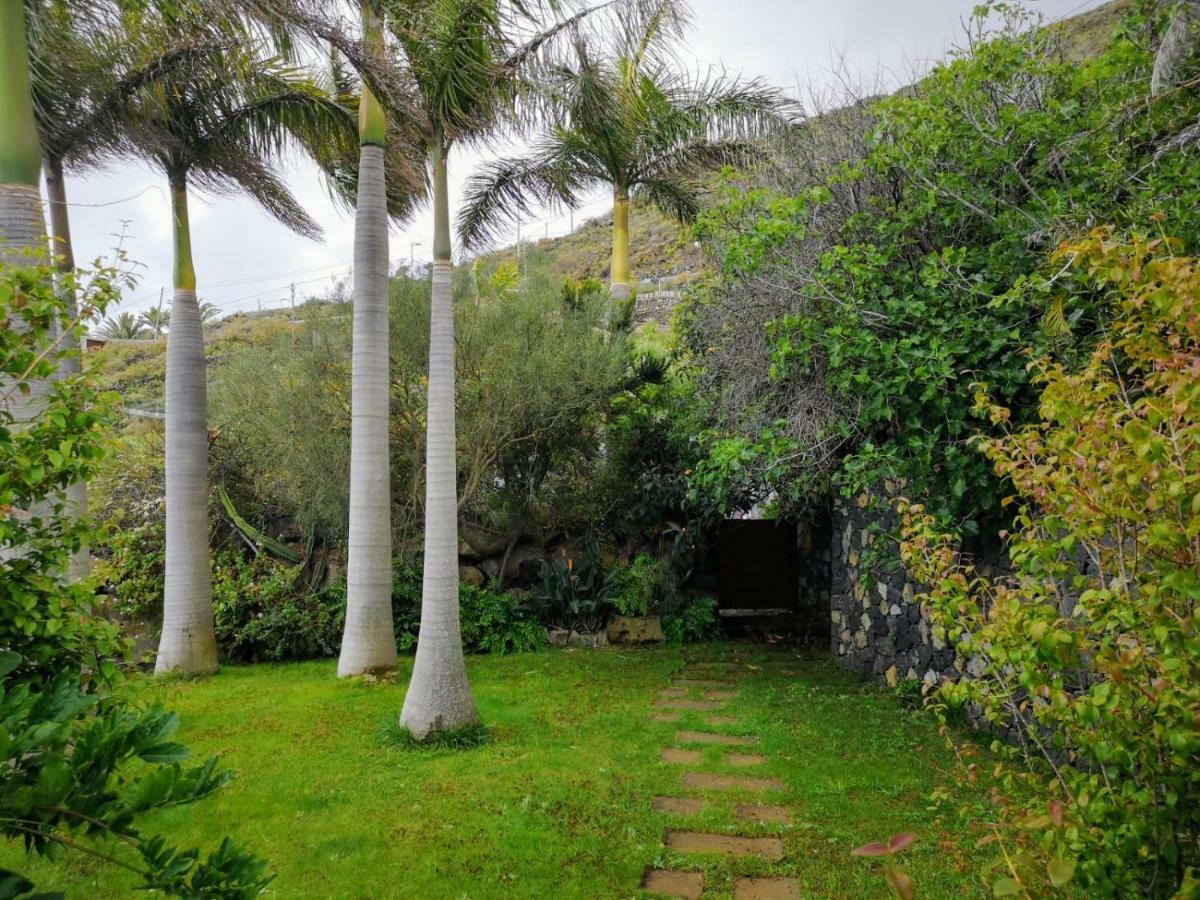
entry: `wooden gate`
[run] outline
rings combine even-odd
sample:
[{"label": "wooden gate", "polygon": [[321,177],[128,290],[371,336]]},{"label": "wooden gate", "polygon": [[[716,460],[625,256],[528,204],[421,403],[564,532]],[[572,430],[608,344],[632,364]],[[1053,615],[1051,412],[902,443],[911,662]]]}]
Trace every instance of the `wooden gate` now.
[{"label": "wooden gate", "polygon": [[799,614],[800,566],[796,522],[769,520],[727,520],[722,523],[718,548],[719,612],[727,626],[746,625],[756,627],[794,627]]}]

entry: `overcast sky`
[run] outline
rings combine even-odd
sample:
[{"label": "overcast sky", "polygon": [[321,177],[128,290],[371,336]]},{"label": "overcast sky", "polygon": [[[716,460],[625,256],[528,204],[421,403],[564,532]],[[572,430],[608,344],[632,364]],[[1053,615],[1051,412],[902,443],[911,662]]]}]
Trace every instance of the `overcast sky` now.
[{"label": "overcast sky", "polygon": [[[689,43],[679,55],[699,71],[715,65],[746,76],[761,76],[791,91],[832,84],[837,60],[842,59],[854,78],[870,83],[881,77],[891,87],[909,81],[913,68],[925,70],[960,42],[963,21],[977,0],[693,0],[695,19]],[[334,278],[347,276],[352,258],[353,216],[333,205],[313,168],[297,160],[290,168],[287,181],[300,201],[325,228],[325,239],[319,243],[296,236],[259,211],[249,199],[191,194],[192,240],[199,295],[227,312],[287,305],[292,282],[298,299],[327,293]],[[171,289],[170,209],[163,176],[137,165],[124,165],[67,178],[77,262],[84,264],[98,256],[110,254],[118,233],[125,232],[124,249],[139,264],[139,285],[127,294],[120,309],[138,312],[157,303],[162,288],[169,304]],[[390,235],[391,266],[407,263],[411,252],[418,262],[430,258],[432,217],[424,211]],[[1100,5],[1101,0],[1033,0],[1029,5],[1051,21]],[[568,215],[549,212],[523,228],[529,238],[568,231]],[[460,153],[451,158],[452,216],[460,188],[479,156]],[[610,198],[598,196],[576,215],[576,222],[611,210]]]}]

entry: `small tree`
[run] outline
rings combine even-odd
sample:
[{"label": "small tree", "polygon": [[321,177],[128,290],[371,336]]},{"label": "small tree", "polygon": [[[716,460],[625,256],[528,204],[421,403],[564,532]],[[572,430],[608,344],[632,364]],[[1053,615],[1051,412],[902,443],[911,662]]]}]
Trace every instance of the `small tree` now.
[{"label": "small tree", "polygon": [[[1200,439],[1200,259],[1173,257],[1166,242],[1119,244],[1100,232],[1058,254],[1073,263],[1085,288],[1109,292],[1116,312],[1110,330],[1077,372],[1043,359],[1030,366],[1042,388],[1039,422],[981,442],[982,450],[1016,489],[1019,509],[1010,548],[1014,577],[988,580],[959,558],[952,541],[919,506],[907,507],[904,558],[929,591],[935,627],[979,672],[977,677],[943,685],[936,693],[938,708],[967,707],[1014,743],[992,743],[1005,762],[993,768],[966,764],[967,780],[995,782],[964,815],[987,824],[984,842],[997,845],[995,895],[1037,896],[1075,880],[1086,896],[1195,896],[1200,855]],[[982,397],[978,405],[1004,430],[1011,413]]]}]

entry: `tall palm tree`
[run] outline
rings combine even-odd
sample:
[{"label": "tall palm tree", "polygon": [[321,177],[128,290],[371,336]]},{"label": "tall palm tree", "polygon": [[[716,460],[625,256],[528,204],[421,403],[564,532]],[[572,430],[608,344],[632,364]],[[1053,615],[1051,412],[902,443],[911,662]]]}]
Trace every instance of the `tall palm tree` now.
[{"label": "tall palm tree", "polygon": [[786,123],[791,105],[779,91],[759,80],[739,81],[717,74],[698,80],[691,78],[671,55],[671,43],[680,35],[689,13],[682,0],[656,0],[639,15],[625,16],[614,46],[597,50],[595,43],[582,37],[574,43],[574,59],[549,72],[541,88],[553,125],[529,155],[497,161],[486,166],[468,182],[466,203],[458,219],[460,238],[470,248],[496,236],[511,220],[530,212],[533,202],[578,207],[586,194],[602,184],[613,192],[613,244],[610,271],[612,297],[625,300],[631,292],[629,229],[630,201],[641,197],[682,222],[694,219],[700,204],[699,174],[727,165],[743,165],[758,157],[755,141]]},{"label": "tall palm tree", "polygon": [[174,247],[174,291],[167,345],[166,404],[166,555],[164,618],[156,671],[207,671],[218,665],[212,615],[207,519],[207,421],[206,382],[201,313],[197,301],[188,212],[189,186],[220,192],[243,191],[281,222],[301,234],[315,238],[321,233],[268,164],[297,146],[318,155],[329,151],[315,147],[323,142],[341,143],[344,154],[352,144],[354,121],[341,106],[298,72],[246,49],[234,47],[209,57],[210,64],[148,85],[139,92],[132,125],[140,152],[167,175],[172,207]]},{"label": "tall palm tree", "polygon": [[[75,264],[66,193],[65,169],[80,170],[93,168],[129,151],[130,105],[141,88],[192,66],[230,37],[220,32],[232,19],[190,6],[172,7],[164,14],[151,2],[136,10],[115,0],[89,0],[69,8],[60,3],[40,0],[26,4],[30,15],[28,32],[33,69],[33,97],[44,164],[54,260],[72,321],[75,317],[75,301],[68,278]],[[64,350],[57,377],[77,375],[80,363],[71,328],[59,337]],[[75,516],[87,514],[87,484],[81,480],[67,488],[67,500]],[[77,579],[88,574],[91,558],[85,546],[72,556],[71,575]]]},{"label": "tall palm tree", "polygon": [[393,34],[421,106],[420,128],[431,174],[434,221],[427,425],[424,566],[420,630],[413,672],[399,721],[418,739],[476,722],[479,718],[465,672],[459,618],[453,304],[451,289],[452,259],[447,166],[453,147],[483,140],[500,125],[519,100],[522,83],[543,50],[554,37],[582,21],[590,9],[545,28],[538,22],[536,4],[523,0],[391,0],[385,3],[389,30]]},{"label": "tall palm tree", "polygon": [[[343,677],[395,666],[397,656],[391,603],[392,583],[392,549],[389,446],[390,367],[389,362],[388,233],[385,168],[387,119],[383,106],[367,84],[362,85],[359,107],[359,155],[355,220],[352,327],[352,411],[346,617],[337,673]],[[361,10],[364,39],[373,52],[383,57],[384,43],[381,20],[371,5],[363,0]]]}]

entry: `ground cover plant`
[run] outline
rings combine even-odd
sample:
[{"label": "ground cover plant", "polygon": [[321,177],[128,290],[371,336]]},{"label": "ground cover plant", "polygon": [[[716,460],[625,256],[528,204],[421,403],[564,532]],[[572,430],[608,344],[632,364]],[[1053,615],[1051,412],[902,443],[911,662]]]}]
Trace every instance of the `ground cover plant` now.
[{"label": "ground cover plant", "polygon": [[[787,785],[780,797],[794,812],[793,826],[758,825],[745,833],[781,836],[787,854],[783,862],[694,857],[706,875],[706,896],[731,898],[734,873],[787,874],[821,896],[879,896],[884,882],[871,861],[851,858],[853,848],[882,836],[914,830],[919,838],[903,855],[904,866],[926,897],[959,896],[964,875],[939,844],[969,837],[966,825],[932,823],[926,809],[928,794],[953,764],[932,719],[834,667],[827,659],[775,654],[755,645],[713,644],[684,649],[561,651],[468,658],[469,675],[490,739],[469,749],[402,748],[380,732],[394,720],[397,698],[407,675],[405,659],[395,680],[337,682],[331,662],[226,667],[216,677],[154,686],[150,695],[167,699],[182,717],[181,736],[200,754],[218,752],[239,778],[199,808],[161,815],[151,822],[189,844],[227,833],[268,855],[277,877],[270,890],[287,897],[458,896],[635,897],[645,868],[685,861],[661,844],[668,818],[652,809],[655,795],[681,793],[679,767],[658,757],[678,729],[757,734],[757,751],[771,758],[769,774]],[[657,692],[694,659],[736,659],[749,664],[728,710],[738,725],[708,726],[705,711],[684,711],[679,722],[655,723],[649,719]],[[83,861],[61,866],[36,865],[31,872],[45,888],[98,898],[126,896],[130,883],[119,873]],[[713,794],[714,808],[685,822],[715,828],[743,796]],[[706,770],[730,773],[716,747],[703,750]],[[0,866],[22,857],[18,846],[0,848]]]}]

